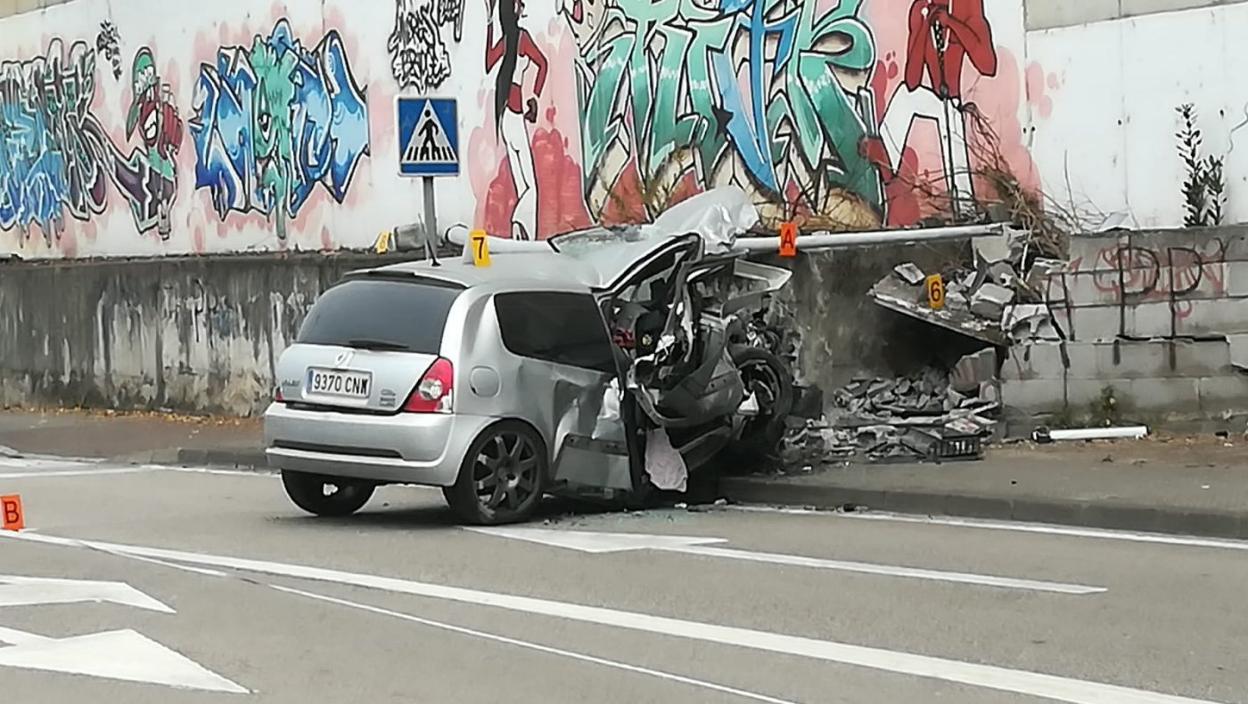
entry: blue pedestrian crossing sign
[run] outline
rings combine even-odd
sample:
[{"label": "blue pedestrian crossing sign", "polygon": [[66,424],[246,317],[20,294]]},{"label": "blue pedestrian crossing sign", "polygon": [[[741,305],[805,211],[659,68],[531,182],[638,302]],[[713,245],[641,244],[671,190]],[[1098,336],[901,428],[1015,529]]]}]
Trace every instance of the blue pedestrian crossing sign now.
[{"label": "blue pedestrian crossing sign", "polygon": [[400,175],[412,177],[443,176],[454,176],[459,174],[459,141],[456,100],[452,98],[412,97],[398,97],[396,103],[396,112]]}]

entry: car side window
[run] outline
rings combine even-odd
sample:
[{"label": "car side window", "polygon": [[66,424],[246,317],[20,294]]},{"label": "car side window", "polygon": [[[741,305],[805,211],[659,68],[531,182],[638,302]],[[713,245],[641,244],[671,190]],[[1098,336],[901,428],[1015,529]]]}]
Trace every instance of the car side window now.
[{"label": "car side window", "polygon": [[585,294],[554,292],[520,292],[495,295],[494,302],[503,342],[507,349],[515,355],[610,373],[616,372],[612,347],[600,312],[593,298]]}]

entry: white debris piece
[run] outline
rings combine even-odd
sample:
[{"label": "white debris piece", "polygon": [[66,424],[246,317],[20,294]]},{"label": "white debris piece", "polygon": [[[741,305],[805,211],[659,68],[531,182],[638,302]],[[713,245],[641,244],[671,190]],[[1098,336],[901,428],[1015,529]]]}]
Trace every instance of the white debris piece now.
[{"label": "white debris piece", "polygon": [[648,432],[646,450],[646,470],[653,485],[660,490],[686,491],[688,474],[687,468],[682,457],[672,446],[665,429],[658,428]]},{"label": "white debris piece", "polygon": [[922,283],[926,277],[923,271],[916,265],[911,262],[907,262],[894,267],[894,272],[903,280],[907,283],[913,286]]},{"label": "white debris piece", "polygon": [[1006,307],[1014,300],[1014,291],[999,285],[985,282],[973,295],[971,299],[971,312],[978,316],[992,320],[1000,320]]}]

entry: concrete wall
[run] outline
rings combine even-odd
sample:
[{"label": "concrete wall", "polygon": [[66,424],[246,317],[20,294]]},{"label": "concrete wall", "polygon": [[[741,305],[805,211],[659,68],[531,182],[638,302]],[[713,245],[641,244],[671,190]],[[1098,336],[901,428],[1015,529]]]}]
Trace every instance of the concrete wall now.
[{"label": "concrete wall", "polygon": [[0,18],[2,18],[21,13],[37,10],[74,1],[75,0],[0,0]]},{"label": "concrete wall", "polygon": [[[407,255],[311,254],[227,255],[152,259],[0,263],[0,406],[85,406],[124,409],[169,409],[197,413],[251,414],[261,411],[271,398],[273,363],[292,339],[315,297],[347,271],[411,257]],[[913,247],[882,247],[840,254],[805,255],[772,263],[791,266],[796,275],[779,308],[799,330],[796,376],[830,390],[862,374],[907,372],[938,361],[949,365],[976,344],[880,308],[864,295],[900,259],[914,258]],[[956,244],[917,251],[916,264],[934,269],[961,256]]]},{"label": "concrete wall", "polygon": [[1109,411],[1100,404],[1103,392],[1111,394],[1123,418],[1155,422],[1241,424],[1248,411],[1248,360],[1242,344],[1248,328],[1248,226],[1135,232],[1073,239],[1072,258],[1065,270],[1049,277],[1046,299],[1066,342],[1013,346],[1002,370],[1003,398],[1015,423],[1023,427],[1052,415],[1078,422]]},{"label": "concrete wall", "polygon": [[[1239,48],[1248,32],[1248,3],[1170,2],[1029,2],[1027,19],[1032,26],[1043,11],[1085,23],[1052,22],[1051,27],[1027,32],[1027,90],[1030,113],[1028,140],[1045,192],[1056,206],[1084,214],[1089,225],[1098,226],[1105,213],[1123,213],[1137,227],[1172,227],[1184,223],[1183,183],[1187,172],[1177,150],[1178,106],[1189,103],[1195,107],[1203,137],[1201,157],[1223,158],[1226,187],[1225,224],[1248,222],[1248,80],[1248,55]],[[1196,9],[1131,16],[1129,8],[1157,9],[1185,4],[1207,6]],[[1100,20],[1095,7],[1120,5],[1123,19]]]},{"label": "concrete wall", "polygon": [[[462,173],[439,181],[439,225],[463,224],[540,237],[599,221],[644,220],[671,203],[710,186],[734,182],[754,194],[768,226],[794,218],[808,229],[908,225],[951,208],[950,187],[962,198],[993,199],[991,183],[970,174],[1006,164],[1028,185],[1037,179],[1022,139],[1024,26],[1021,2],[955,3],[952,10],[970,54],[948,80],[962,100],[942,99],[919,50],[909,51],[911,0],[755,0],[722,4],[641,0],[368,0],[222,0],[206,2],[80,0],[0,19],[0,134],[0,246],[26,257],[148,256],[278,250],[331,250],[368,245],[382,230],[421,219],[419,185],[397,175],[401,145],[395,128],[394,99],[400,93],[458,97]],[[516,43],[503,42],[504,24]]]},{"label": "concrete wall", "polygon": [[316,295],[348,270],[378,263],[379,258],[359,255],[325,256],[314,254],[132,260],[60,262],[41,264],[0,264],[0,406],[85,406],[125,409],[173,409],[185,411],[245,414],[260,410],[271,396],[274,360],[289,343]]},{"label": "concrete wall", "polygon": [[1026,10],[1026,25],[1028,30],[1050,29],[1160,13],[1233,4],[1244,0],[1025,0]]}]

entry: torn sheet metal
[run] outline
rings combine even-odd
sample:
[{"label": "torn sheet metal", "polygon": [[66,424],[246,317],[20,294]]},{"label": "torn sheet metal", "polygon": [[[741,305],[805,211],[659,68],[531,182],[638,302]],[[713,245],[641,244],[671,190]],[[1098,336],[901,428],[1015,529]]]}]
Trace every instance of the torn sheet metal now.
[{"label": "torn sheet metal", "polygon": [[877,304],[895,311],[995,345],[1009,345],[1009,339],[1001,329],[1000,320],[989,320],[977,317],[968,310],[950,305],[935,311],[928,306],[925,290],[913,287],[891,274],[871,288],[870,295]]},{"label": "torn sheet metal", "polygon": [[737,237],[747,232],[759,222],[759,214],[746,193],[738,186],[722,186],[693,196],[668,209],[657,217],[654,222],[641,228],[645,236],[668,236],[676,234],[696,233],[702,238],[706,255],[725,254],[733,249]]},{"label": "torn sheet metal", "polygon": [[783,289],[792,277],[792,271],[783,268],[752,262],[739,258],[733,265],[734,269],[733,293],[729,295],[723,306],[723,312],[727,315],[744,309],[761,307],[767,297]]}]

